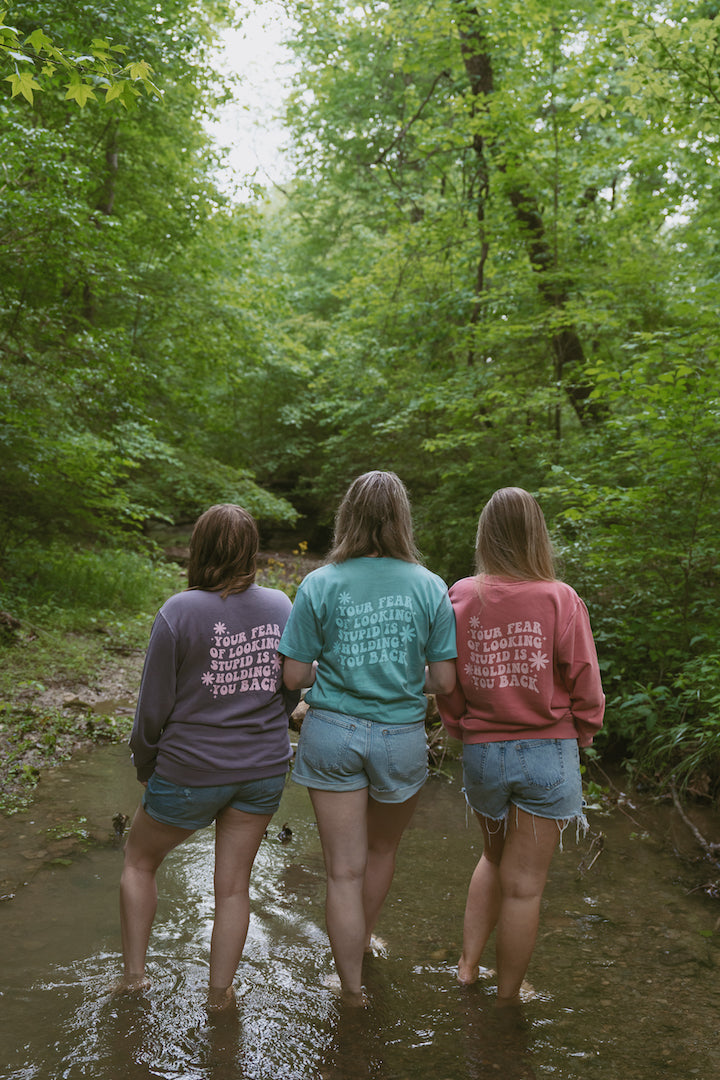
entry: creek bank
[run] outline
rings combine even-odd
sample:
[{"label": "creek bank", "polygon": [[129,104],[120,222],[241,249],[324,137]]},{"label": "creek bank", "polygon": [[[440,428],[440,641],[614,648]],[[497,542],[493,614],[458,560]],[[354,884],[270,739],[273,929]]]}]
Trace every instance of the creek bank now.
[{"label": "creek bank", "polygon": [[36,785],[48,771],[77,754],[100,744],[123,741],[129,736],[144,658],[144,650],[137,649],[103,664],[91,679],[86,681],[59,676],[47,678],[41,689],[33,686],[19,689],[10,702],[5,702],[0,712],[0,752],[4,765],[0,778],[0,811],[7,815],[31,803]]}]

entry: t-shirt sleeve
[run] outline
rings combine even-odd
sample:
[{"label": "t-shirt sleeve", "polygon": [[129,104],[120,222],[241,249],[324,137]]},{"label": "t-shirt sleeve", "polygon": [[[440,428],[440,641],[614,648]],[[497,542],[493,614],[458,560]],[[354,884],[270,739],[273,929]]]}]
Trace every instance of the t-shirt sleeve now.
[{"label": "t-shirt sleeve", "polygon": [[436,610],[431,626],[426,651],[426,660],[432,663],[445,660],[455,659],[457,655],[455,614],[447,592],[444,592]]},{"label": "t-shirt sleeve", "polygon": [[314,610],[309,590],[300,585],[287,623],[284,629],[278,648],[279,654],[304,663],[310,663],[318,657],[322,649],[323,639],[321,624]]},{"label": "t-shirt sleeve", "polygon": [[592,634],[588,612],[583,602],[578,598],[574,613],[557,645],[557,662],[559,672],[570,696],[571,709],[578,733],[578,742],[581,747],[590,746],[594,736],[602,726],[605,702],[596,650]]},{"label": "t-shirt sleeve", "polygon": [[174,706],[176,693],[176,640],[163,615],[159,613],[154,622],[146,655],[133,728],[130,739],[133,763],[140,781],[147,781],[154,770],[160,736]]}]

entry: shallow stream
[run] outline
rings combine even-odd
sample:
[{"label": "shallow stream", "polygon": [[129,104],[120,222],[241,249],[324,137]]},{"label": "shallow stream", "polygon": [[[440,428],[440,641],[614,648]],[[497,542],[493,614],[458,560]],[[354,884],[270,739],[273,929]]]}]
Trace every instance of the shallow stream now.
[{"label": "shallow stream", "polygon": [[[149,955],[153,989],[132,999],[112,997],[109,989],[120,971],[117,892],[122,850],[112,839],[112,815],[133,812],[140,792],[125,747],[106,747],[59,768],[44,779],[32,810],[0,823],[0,876],[7,899],[0,906],[0,1079],[5,1080],[143,1080],[154,1077],[192,1080],[304,1080],[370,1078],[378,1080],[472,1080],[476,1078],[582,1080],[716,1080],[720,1075],[720,906],[700,891],[689,893],[689,871],[672,850],[688,843],[685,827],[668,807],[628,802],[609,813],[590,811],[591,828],[604,834],[604,848],[590,870],[578,871],[593,858],[589,844],[566,836],[565,851],[555,857],[545,896],[540,935],[528,977],[535,991],[518,1021],[494,1010],[492,978],[464,990],[454,980],[466,887],[480,848],[479,831],[466,818],[458,777],[431,779],[400,850],[397,876],[378,931],[387,944],[387,956],[368,960],[366,978],[370,1002],[367,1010],[343,1010],[325,981],[334,969],[323,925],[324,875],[317,833],[306,792],[290,782],[258,857],[252,887],[253,912],[246,953],[238,975],[238,1013],[210,1023],[203,1008],[212,913],[212,832],[197,834],[169,857],[159,875],[160,903]],[[289,844],[276,839],[285,821],[293,831]],[[81,854],[73,850],[84,834],[91,842]]]}]

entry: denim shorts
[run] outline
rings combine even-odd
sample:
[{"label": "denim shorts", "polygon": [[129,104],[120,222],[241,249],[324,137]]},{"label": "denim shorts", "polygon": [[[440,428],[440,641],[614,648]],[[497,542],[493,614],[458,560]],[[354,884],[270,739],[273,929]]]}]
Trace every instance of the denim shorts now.
[{"label": "denim shorts", "polygon": [[284,787],[286,772],[267,778],[255,779],[227,785],[194,787],[177,785],[153,773],[148,781],[143,798],[143,807],[150,816],[159,822],[187,829],[199,829],[211,825],[220,812],[228,806],[250,814],[273,815],[278,808]]},{"label": "denim shorts", "polygon": [[578,745],[576,739],[527,739],[525,740],[465,744],[463,748],[463,775],[466,800],[474,811],[492,820],[501,821],[507,817],[511,805],[538,817],[562,821],[585,821]]},{"label": "denim shorts", "polygon": [[379,803],[404,803],[421,789],[427,777],[427,742],[424,722],[386,725],[350,715],[310,708],[304,717],[292,775],[295,781],[309,788],[340,792],[369,788],[370,795]]}]

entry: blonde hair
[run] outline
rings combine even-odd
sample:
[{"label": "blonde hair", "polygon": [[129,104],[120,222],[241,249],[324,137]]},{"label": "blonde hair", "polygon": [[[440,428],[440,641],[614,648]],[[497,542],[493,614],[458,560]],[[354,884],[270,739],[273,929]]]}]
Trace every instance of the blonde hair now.
[{"label": "blonde hair", "polygon": [[476,568],[478,575],[483,573],[522,580],[555,580],[554,555],[543,512],[537,500],[522,488],[510,487],[500,489],[493,494],[480,515],[476,543]]},{"label": "blonde hair", "polygon": [[411,508],[406,489],[397,475],[392,472],[372,471],[357,477],[350,486],[337,510],[332,548],[328,556],[328,562],[340,563],[352,558],[374,555],[395,558],[403,561],[419,563],[421,560],[414,541]]},{"label": "blonde hair", "polygon": [[190,542],[190,554],[188,566],[188,587],[223,593],[223,597],[244,591],[255,581],[257,552],[259,545],[259,535],[257,525],[253,517],[242,507],[232,504],[219,504],[211,507],[199,517],[194,527]]}]

